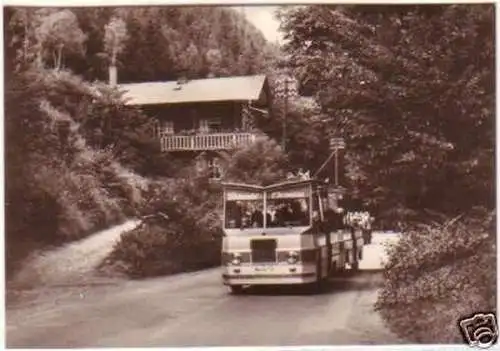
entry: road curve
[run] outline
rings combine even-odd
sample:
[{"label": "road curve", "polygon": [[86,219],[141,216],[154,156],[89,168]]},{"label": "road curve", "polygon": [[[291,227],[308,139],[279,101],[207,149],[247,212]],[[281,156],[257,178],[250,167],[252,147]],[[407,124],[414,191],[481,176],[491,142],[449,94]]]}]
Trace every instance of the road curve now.
[{"label": "road curve", "polygon": [[54,288],[28,305],[7,309],[7,348],[116,347],[238,346],[336,345],[357,344],[392,344],[401,342],[386,329],[373,307],[381,277],[380,273],[364,272],[331,280],[324,293],[317,295],[311,295],[301,289],[281,288],[260,288],[239,296],[230,295],[221,282],[219,268],[200,272],[142,281],[126,281],[107,286]]},{"label": "road curve", "polygon": [[359,273],[331,279],[323,294],[312,295],[298,288],[264,288],[254,289],[241,296],[232,296],[221,283],[220,268],[141,281],[110,280],[109,284],[93,286],[84,281],[78,286],[71,280],[71,286],[51,286],[30,291],[17,291],[21,298],[14,304],[7,306],[7,348],[110,347],[138,347],[225,346],[332,345],[363,344],[393,344],[402,342],[387,330],[378,314],[373,309],[381,279],[381,273],[368,270],[381,268],[381,262],[386,261],[383,246],[398,239],[396,235],[376,233],[372,244],[365,247],[365,252]]}]

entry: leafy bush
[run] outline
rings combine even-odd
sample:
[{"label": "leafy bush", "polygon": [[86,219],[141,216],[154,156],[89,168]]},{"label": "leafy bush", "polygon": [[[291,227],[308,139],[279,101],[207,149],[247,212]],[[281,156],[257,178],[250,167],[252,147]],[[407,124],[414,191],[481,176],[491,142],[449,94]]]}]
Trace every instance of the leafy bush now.
[{"label": "leafy bush", "polygon": [[102,266],[125,274],[133,278],[138,278],[169,274],[204,268],[216,265],[220,262],[221,234],[220,218],[218,217],[219,199],[219,194],[213,191],[206,175],[202,174],[191,178],[177,179],[164,179],[151,183],[148,195],[148,201],[140,212],[145,216],[153,215],[152,219],[145,221],[143,225],[129,232],[123,234],[113,251]]},{"label": "leafy bush", "polygon": [[284,179],[287,165],[287,158],[278,144],[273,140],[263,136],[253,144],[245,148],[240,149],[230,155],[225,171],[224,178],[225,181],[231,181],[254,184],[267,185]]},{"label": "leafy bush", "polygon": [[390,327],[399,335],[417,343],[448,343],[461,342],[461,335],[457,323],[460,318],[479,311],[496,311],[496,235],[494,215],[476,210],[461,218],[456,218],[442,224],[420,225],[406,231],[399,242],[388,249],[390,258],[385,267],[385,283],[377,302],[377,307]]}]

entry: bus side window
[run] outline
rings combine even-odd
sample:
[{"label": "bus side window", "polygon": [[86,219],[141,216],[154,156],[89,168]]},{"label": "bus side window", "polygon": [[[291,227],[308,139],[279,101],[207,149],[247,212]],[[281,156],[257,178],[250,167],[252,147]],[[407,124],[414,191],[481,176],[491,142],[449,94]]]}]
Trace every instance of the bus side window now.
[{"label": "bus side window", "polygon": [[315,194],[313,196],[312,206],[312,210],[313,216],[312,215],[313,223],[321,222],[323,221],[322,212],[321,210],[319,201],[320,201],[319,197]]}]

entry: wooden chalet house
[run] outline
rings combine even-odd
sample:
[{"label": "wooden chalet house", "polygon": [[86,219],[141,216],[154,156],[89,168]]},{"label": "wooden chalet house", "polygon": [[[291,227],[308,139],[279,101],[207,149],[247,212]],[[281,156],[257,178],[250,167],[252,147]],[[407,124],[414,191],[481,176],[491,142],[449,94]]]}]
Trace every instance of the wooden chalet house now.
[{"label": "wooden chalet house", "polygon": [[157,135],[162,151],[174,153],[182,157],[194,158],[199,161],[198,166],[207,166],[213,169],[214,178],[220,178],[222,174],[221,154],[233,148],[249,145],[255,141],[259,134],[254,125],[256,114],[270,115],[270,92],[267,77],[262,75],[202,79],[124,84],[117,86],[122,90],[128,105],[138,106],[147,114],[156,119],[157,123]]}]

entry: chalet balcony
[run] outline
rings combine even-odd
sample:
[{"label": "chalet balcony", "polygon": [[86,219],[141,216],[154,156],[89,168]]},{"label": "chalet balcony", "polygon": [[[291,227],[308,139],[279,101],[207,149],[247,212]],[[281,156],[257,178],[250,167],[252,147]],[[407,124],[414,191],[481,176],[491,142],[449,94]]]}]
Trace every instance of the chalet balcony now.
[{"label": "chalet balcony", "polygon": [[165,135],[160,137],[161,146],[161,150],[165,152],[182,151],[193,151],[216,150],[225,150],[249,145],[255,142],[257,135],[254,133],[246,132],[234,132],[232,133],[217,133],[188,135]]}]

